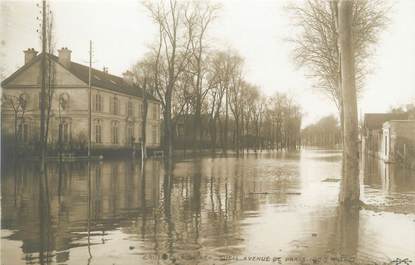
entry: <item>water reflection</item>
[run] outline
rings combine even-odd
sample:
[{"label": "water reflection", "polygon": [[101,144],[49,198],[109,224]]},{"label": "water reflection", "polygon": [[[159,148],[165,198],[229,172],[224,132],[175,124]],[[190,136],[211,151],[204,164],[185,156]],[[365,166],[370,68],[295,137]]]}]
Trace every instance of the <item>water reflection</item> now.
[{"label": "water reflection", "polygon": [[[149,160],[143,164],[116,160],[89,163],[83,162],[49,163],[46,175],[40,176],[34,164],[27,163],[22,166],[4,168],[2,174],[2,263],[7,264],[159,264],[223,264],[252,264],[241,259],[248,256],[272,256],[286,259],[298,257],[329,258],[345,256],[364,261],[387,261],[395,257],[411,257],[415,244],[415,239],[407,236],[409,232],[415,233],[414,210],[408,216],[391,212],[379,215],[377,211],[339,208],[337,204],[339,182],[324,182],[328,178],[340,178],[341,156],[338,151],[304,150],[300,153],[272,153],[254,154],[239,158],[233,157],[201,158],[173,161]],[[376,201],[386,198],[396,202],[405,196],[407,208],[414,204],[414,181],[397,169],[389,169],[388,179],[378,171],[378,165],[369,161],[364,166],[365,202]],[[391,224],[399,224],[393,229],[380,229]],[[225,256],[240,257],[236,259],[222,260]]]},{"label": "water reflection", "polygon": [[376,206],[378,210],[405,213],[415,213],[415,192],[415,171],[397,164],[388,164],[369,156],[364,159],[362,164],[363,172],[363,182],[365,191],[362,197],[365,202],[373,206]]}]

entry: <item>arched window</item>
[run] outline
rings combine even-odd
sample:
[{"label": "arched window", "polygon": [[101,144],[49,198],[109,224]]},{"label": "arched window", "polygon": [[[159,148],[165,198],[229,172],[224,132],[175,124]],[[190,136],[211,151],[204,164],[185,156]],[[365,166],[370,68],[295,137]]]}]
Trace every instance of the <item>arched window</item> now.
[{"label": "arched window", "polygon": [[112,144],[118,144],[119,142],[119,122],[117,121],[112,121],[111,126],[111,132]]},{"label": "arched window", "polygon": [[68,109],[69,105],[69,95],[66,93],[62,93],[61,95],[60,93],[59,100],[59,106],[62,111],[64,111]]},{"label": "arched window", "polygon": [[27,123],[22,119],[20,119],[18,125],[17,130],[17,135],[19,142],[27,143],[29,139],[29,127]]},{"label": "arched window", "polygon": [[26,110],[29,99],[29,96],[25,93],[23,93],[19,95],[18,100],[18,105],[21,111],[22,111]]},{"label": "arched window", "polygon": [[70,141],[70,124],[66,121],[64,120],[59,123],[59,139],[61,142],[62,143],[69,143]]},{"label": "arched window", "polygon": [[95,142],[100,144],[101,142],[102,144],[102,124],[101,120],[96,120],[95,123]]}]

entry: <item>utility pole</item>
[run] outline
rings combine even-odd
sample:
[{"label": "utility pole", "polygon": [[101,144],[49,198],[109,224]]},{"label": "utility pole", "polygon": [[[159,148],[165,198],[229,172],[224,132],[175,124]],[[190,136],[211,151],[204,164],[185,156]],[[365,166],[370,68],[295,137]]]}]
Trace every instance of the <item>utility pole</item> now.
[{"label": "utility pole", "polygon": [[89,72],[88,91],[88,159],[90,159],[91,153],[91,140],[92,124],[91,101],[92,97],[91,92],[92,94],[92,87],[91,89],[92,83],[91,85],[92,71],[92,40],[90,40],[89,55]]},{"label": "utility pole", "polygon": [[45,139],[45,114],[46,104],[45,106],[46,101],[45,96],[46,98],[46,84],[47,76],[46,78],[47,73],[46,68],[46,41],[46,0],[43,0],[42,3],[42,46],[41,69],[41,76],[40,109],[40,146],[41,156],[42,168],[43,170],[43,165],[46,159],[46,151],[47,139]]}]

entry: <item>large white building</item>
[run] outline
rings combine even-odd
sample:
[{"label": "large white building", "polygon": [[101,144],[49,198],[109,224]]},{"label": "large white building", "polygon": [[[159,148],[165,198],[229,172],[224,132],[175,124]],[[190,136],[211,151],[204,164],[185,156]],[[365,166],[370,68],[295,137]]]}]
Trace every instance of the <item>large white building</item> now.
[{"label": "large white building", "polygon": [[[141,89],[133,85],[130,72],[126,72],[122,78],[111,74],[106,71],[92,69],[91,82],[92,86],[91,109],[92,124],[91,131],[92,146],[94,149],[107,148],[119,149],[131,146],[135,143],[139,142],[142,136],[143,93]],[[66,149],[84,148],[88,141],[89,106],[88,102],[89,94],[89,67],[71,61],[71,49],[61,48],[58,56],[47,54],[50,75],[51,85],[51,101],[48,142],[52,144],[62,143]],[[41,56],[33,49],[29,49],[23,52],[25,64],[2,82],[2,131],[3,139],[10,141],[16,136],[20,143],[30,144],[37,142],[39,138],[40,124]],[[148,102],[148,111],[146,127],[146,143],[148,147],[158,147],[160,143],[160,103],[152,96],[147,94]]]}]

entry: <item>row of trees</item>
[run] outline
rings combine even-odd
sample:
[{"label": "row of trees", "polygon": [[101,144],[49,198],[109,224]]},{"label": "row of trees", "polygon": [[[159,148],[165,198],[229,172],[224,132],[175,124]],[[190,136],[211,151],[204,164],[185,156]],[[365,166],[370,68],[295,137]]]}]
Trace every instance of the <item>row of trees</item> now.
[{"label": "row of trees", "polygon": [[323,146],[327,147],[341,145],[342,143],[342,135],[340,126],[338,120],[334,115],[330,115],[322,118],[317,122],[308,126],[302,130],[301,134],[302,144],[310,146]]},{"label": "row of trees", "polygon": [[[171,0],[158,2],[145,2],[145,6],[158,30],[157,40],[147,54],[132,67],[136,83],[147,93],[156,96],[160,101],[162,105],[165,154],[171,156],[174,148],[175,123],[181,115],[192,116],[192,146],[196,149],[202,149],[203,128],[207,125],[202,123],[207,122],[208,132],[212,149],[216,149],[218,143],[225,152],[228,148],[232,147],[238,152],[249,147],[256,149],[266,147],[278,148],[299,146],[299,142],[301,119],[300,107],[288,96],[283,94],[277,94],[268,99],[260,93],[260,89],[247,81],[244,75],[244,60],[238,53],[232,50],[216,50],[209,46],[208,32],[217,17],[220,7],[211,3],[200,1],[187,2]],[[146,120],[147,104],[145,95],[144,112],[144,123]],[[253,138],[248,145],[246,139],[249,137]],[[142,137],[145,143],[145,131]]]}]

